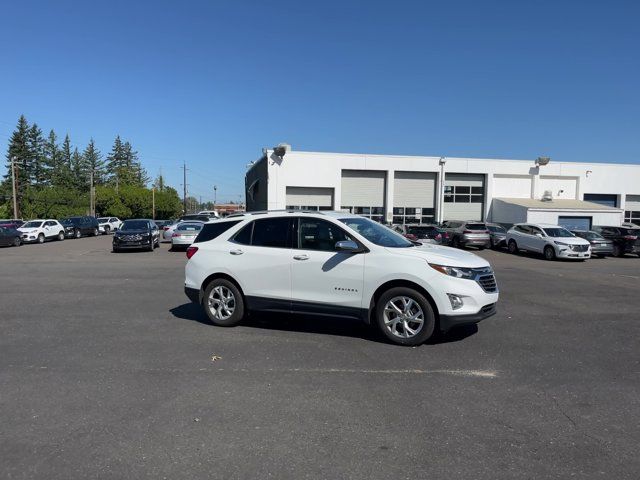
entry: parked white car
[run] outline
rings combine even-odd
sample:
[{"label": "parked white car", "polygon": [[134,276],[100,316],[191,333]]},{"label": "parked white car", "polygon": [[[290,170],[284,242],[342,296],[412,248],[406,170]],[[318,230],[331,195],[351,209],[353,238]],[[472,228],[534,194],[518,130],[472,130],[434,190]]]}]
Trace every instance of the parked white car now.
[{"label": "parked white car", "polygon": [[55,239],[58,240],[64,240],[65,236],[65,229],[56,219],[35,219],[27,222],[17,229],[22,233],[22,241],[25,243],[43,243],[47,240]]},{"label": "parked white car", "polygon": [[248,310],[287,312],[357,318],[376,325],[391,342],[404,345],[417,345],[427,340],[437,327],[445,331],[456,325],[473,324],[495,313],[499,289],[488,261],[470,252],[436,245],[416,245],[390,229],[369,219],[342,212],[294,213],[280,212],[231,215],[225,219],[205,224],[194,244],[187,249],[188,260],[185,272],[185,293],[193,301],[201,305],[212,322],[221,326],[237,326]]},{"label": "parked white car", "polygon": [[590,243],[586,240],[576,236],[561,226],[548,224],[535,224],[521,223],[515,225],[507,232],[506,241],[509,252],[514,254],[520,251],[526,251],[540,253],[548,260],[553,260],[557,258],[566,259],[582,260],[590,258],[591,254]]},{"label": "parked white car", "polygon": [[206,210],[198,212],[198,215],[204,215],[208,216],[212,218],[220,218],[220,216],[218,212],[214,210]]},{"label": "parked white car", "polygon": [[109,234],[114,232],[120,228],[122,224],[122,221],[116,217],[101,217],[97,219],[99,224],[99,232],[103,234]]},{"label": "parked white car", "polygon": [[178,225],[173,232],[171,239],[171,246],[174,250],[181,247],[186,247],[191,245],[203,227],[204,222],[197,222],[184,222]]}]

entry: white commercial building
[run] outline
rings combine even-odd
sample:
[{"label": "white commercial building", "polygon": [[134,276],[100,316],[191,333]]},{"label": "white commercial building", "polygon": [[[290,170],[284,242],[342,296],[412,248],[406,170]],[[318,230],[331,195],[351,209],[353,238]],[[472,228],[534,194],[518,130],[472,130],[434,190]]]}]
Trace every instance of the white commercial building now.
[{"label": "white commercial building", "polygon": [[640,224],[640,165],[563,162],[552,160],[544,166],[533,160],[505,160],[466,158],[329,153],[294,151],[288,146],[264,150],[261,158],[249,165],[245,180],[247,211],[297,208],[316,210],[345,210],[388,223],[427,223],[448,220],[482,220],[506,224],[521,222],[555,223],[574,228],[588,228],[593,225],[619,225],[625,221]]}]

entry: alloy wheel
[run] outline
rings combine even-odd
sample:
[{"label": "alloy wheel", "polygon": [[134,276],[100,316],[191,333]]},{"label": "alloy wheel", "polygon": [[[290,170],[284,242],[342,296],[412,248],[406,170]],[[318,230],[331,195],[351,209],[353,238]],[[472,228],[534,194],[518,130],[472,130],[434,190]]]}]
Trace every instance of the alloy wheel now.
[{"label": "alloy wheel", "polygon": [[232,316],[236,307],[236,301],[234,293],[227,287],[220,285],[212,289],[207,300],[208,307],[213,317],[218,320],[226,320]]},{"label": "alloy wheel", "polygon": [[383,318],[385,327],[393,335],[400,338],[411,338],[418,334],[422,329],[424,325],[424,313],[419,303],[410,297],[404,296],[397,296],[388,301],[384,309]]}]

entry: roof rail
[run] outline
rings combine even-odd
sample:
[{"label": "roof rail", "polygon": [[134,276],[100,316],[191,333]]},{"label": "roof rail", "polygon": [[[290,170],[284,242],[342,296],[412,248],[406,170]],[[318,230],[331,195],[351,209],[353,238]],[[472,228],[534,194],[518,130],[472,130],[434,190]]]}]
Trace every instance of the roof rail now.
[{"label": "roof rail", "polygon": [[236,213],[228,215],[224,218],[240,217],[242,216],[255,215],[262,215],[272,213],[306,213],[319,214],[323,215],[324,213],[322,211],[314,210],[289,209],[288,209],[276,209],[272,210],[266,210],[247,212]]}]

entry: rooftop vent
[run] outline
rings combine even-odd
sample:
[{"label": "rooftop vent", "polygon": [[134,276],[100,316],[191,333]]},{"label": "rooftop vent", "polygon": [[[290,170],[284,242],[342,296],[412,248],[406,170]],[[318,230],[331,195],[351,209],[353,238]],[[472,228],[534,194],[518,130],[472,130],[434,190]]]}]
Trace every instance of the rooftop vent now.
[{"label": "rooftop vent", "polygon": [[551,190],[545,190],[541,200],[544,201],[548,202],[553,201],[553,195]]}]

